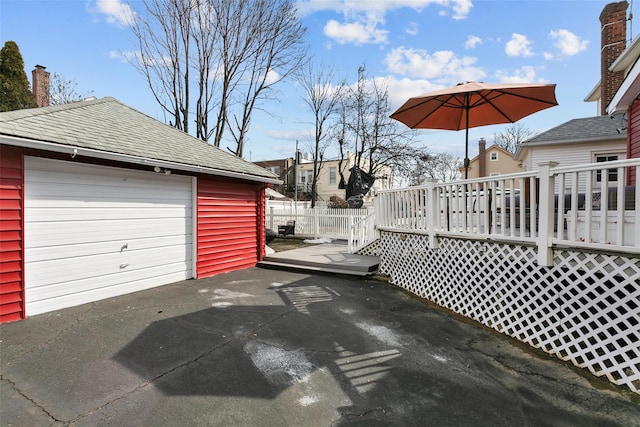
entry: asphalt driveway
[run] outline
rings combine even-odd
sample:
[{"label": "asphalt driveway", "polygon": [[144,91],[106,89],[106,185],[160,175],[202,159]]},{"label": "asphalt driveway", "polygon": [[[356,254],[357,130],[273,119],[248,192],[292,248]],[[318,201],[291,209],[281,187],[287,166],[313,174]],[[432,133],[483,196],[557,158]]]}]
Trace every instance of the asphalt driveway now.
[{"label": "asphalt driveway", "polygon": [[147,291],[36,316],[21,322],[0,325],[0,425],[38,426],[59,425],[178,426],[196,425],[299,426],[388,425],[465,426],[640,426],[640,397],[482,327],[442,311],[386,283],[325,275],[312,275],[254,268],[211,278],[181,282]]}]

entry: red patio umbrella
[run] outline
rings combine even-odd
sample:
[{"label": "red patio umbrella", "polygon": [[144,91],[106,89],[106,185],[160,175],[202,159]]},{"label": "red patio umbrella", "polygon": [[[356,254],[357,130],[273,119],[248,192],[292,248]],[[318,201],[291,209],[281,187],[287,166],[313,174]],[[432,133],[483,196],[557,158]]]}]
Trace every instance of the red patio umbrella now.
[{"label": "red patio umbrella", "polygon": [[452,87],[423,94],[409,99],[397,110],[390,117],[399,121],[413,129],[424,128],[422,129],[466,130],[465,153],[465,180],[467,176],[469,163],[468,152],[468,128],[505,123],[513,123],[522,118],[541,110],[554,106],[558,104],[555,95],[555,84],[490,84],[479,82],[465,82]]}]

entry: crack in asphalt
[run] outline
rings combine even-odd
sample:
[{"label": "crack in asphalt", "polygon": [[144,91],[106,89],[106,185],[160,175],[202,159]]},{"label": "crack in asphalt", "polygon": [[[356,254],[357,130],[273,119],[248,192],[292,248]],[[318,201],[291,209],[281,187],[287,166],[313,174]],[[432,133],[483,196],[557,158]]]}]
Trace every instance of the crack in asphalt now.
[{"label": "crack in asphalt", "polygon": [[333,426],[337,423],[341,422],[344,420],[352,418],[361,418],[369,415],[373,413],[386,413],[385,409],[379,408],[376,408],[372,409],[368,409],[361,413],[344,413],[336,420],[332,421],[331,425]]},{"label": "crack in asphalt", "polygon": [[34,406],[38,408],[44,413],[52,420],[55,422],[59,422],[63,423],[64,421],[57,418],[47,410],[44,406],[40,404],[30,397],[25,394],[21,389],[17,387],[17,384],[13,381],[7,378],[3,375],[0,375],[0,380],[9,384],[12,388],[14,390],[22,397],[33,404]]}]

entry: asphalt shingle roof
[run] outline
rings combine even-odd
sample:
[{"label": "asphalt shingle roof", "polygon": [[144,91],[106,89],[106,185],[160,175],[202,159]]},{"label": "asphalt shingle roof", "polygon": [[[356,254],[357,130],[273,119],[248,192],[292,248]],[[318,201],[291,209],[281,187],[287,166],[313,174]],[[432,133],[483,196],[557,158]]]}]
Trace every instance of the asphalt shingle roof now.
[{"label": "asphalt shingle roof", "polygon": [[150,159],[172,162],[190,166],[201,167],[265,178],[272,180],[279,178],[269,171],[252,163],[248,162],[148,116],[110,97],[99,99],[47,107],[27,109],[0,113],[0,135],[3,135],[90,149]]},{"label": "asphalt shingle roof", "polygon": [[532,145],[541,144],[559,141],[601,140],[622,138],[623,140],[626,136],[626,132],[616,130],[624,127],[624,123],[621,123],[621,117],[617,116],[613,118],[606,116],[598,116],[594,117],[574,119],[541,133],[525,142],[526,145]]}]

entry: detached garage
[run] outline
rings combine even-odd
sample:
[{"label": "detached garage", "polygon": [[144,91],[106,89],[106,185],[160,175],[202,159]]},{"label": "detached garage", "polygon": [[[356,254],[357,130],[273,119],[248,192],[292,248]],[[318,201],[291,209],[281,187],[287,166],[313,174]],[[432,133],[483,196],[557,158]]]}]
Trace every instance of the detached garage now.
[{"label": "detached garage", "polygon": [[150,288],[190,278],[204,277],[255,265],[264,254],[264,189],[267,183],[278,183],[277,177],[268,171],[222,151],[126,106],[112,98],[0,114],[0,234],[2,245],[0,249],[0,322],[13,321],[32,315]]}]

